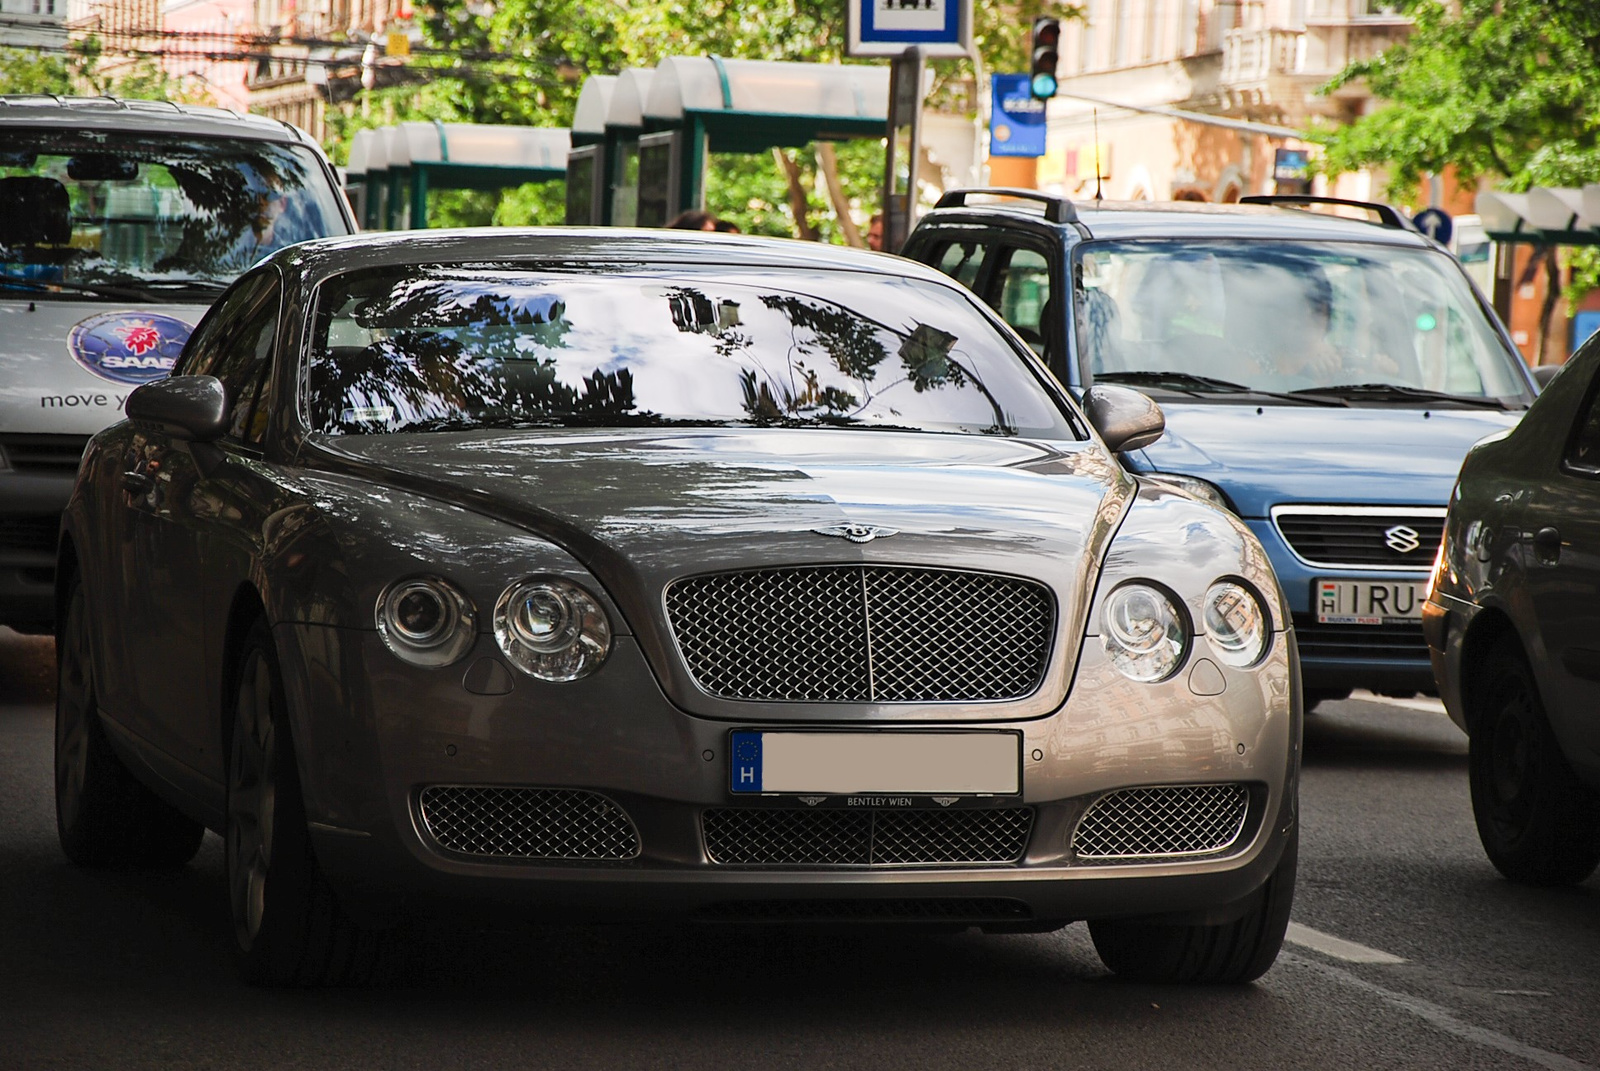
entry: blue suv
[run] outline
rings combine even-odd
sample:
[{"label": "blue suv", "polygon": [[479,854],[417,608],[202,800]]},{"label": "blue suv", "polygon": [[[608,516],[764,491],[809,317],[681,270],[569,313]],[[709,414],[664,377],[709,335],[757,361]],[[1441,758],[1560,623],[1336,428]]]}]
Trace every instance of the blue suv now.
[{"label": "blue suv", "polygon": [[1309,197],[1250,197],[1243,204],[1074,202],[1034,191],[993,189],[948,192],[910,235],[902,254],[937,267],[977,292],[1027,341],[1076,397],[1096,382],[1130,385],[1160,401],[1168,431],[1158,442],[1123,457],[1130,470],[1175,485],[1237,513],[1265,545],[1294,614],[1308,705],[1362,688],[1397,696],[1435,690],[1420,617],[1454,479],[1471,444],[1514,425],[1538,389],[1498,319],[1454,258],[1387,205]]}]

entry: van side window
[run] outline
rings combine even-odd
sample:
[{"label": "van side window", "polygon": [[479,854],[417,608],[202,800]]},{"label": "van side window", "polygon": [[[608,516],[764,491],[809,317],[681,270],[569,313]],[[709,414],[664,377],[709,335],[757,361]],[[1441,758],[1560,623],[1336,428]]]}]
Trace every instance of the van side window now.
[{"label": "van side window", "polygon": [[989,285],[992,305],[1005,321],[1015,329],[1042,358],[1051,347],[1046,344],[1055,333],[1052,329],[1057,307],[1051,302],[1050,268],[1047,257],[1032,249],[1013,247],[999,251],[1004,261],[996,270]]}]

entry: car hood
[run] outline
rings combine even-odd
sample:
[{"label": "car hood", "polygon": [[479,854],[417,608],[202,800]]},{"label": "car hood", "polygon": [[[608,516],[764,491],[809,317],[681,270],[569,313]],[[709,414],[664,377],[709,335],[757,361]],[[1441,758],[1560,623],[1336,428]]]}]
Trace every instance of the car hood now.
[{"label": "car hood", "polygon": [[8,289],[0,297],[0,433],[92,435],[122,418],[122,408],[128,394],[143,382],[164,376],[207,307],[202,304],[161,304],[133,306],[96,301],[33,300]]},{"label": "car hood", "polygon": [[[665,619],[663,591],[676,578],[701,573],[791,565],[906,564],[984,571],[1035,578],[1050,586],[1058,605],[1057,641],[1049,673],[1058,679],[1050,709],[1063,698],[1093,589],[1092,578],[1133,491],[1133,483],[1098,443],[1021,441],[973,436],[844,430],[650,430],[646,431],[439,433],[314,440],[328,463],[525,527],[567,548],[604,584],[652,660],[675,661]],[[817,533],[847,523],[891,530],[866,543]]]},{"label": "car hood", "polygon": [[1479,439],[1515,425],[1522,411],[1380,407],[1343,408],[1163,403],[1167,431],[1160,440],[1134,455],[1135,468],[1196,476],[1222,488],[1242,517],[1266,517],[1272,505],[1292,502],[1444,505],[1467,450]]}]

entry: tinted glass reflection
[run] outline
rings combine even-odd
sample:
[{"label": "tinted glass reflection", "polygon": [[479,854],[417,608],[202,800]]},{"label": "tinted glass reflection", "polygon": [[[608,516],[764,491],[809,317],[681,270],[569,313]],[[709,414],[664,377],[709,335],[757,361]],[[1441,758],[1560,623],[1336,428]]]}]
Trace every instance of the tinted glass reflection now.
[{"label": "tinted glass reflection", "polygon": [[366,434],[504,427],[670,425],[849,426],[1070,438],[1075,434],[1055,402],[994,327],[956,289],[904,278],[820,271],[804,277],[755,271],[577,275],[515,266],[428,266],[353,272],[322,285],[307,371],[308,413],[313,430],[335,434]]}]

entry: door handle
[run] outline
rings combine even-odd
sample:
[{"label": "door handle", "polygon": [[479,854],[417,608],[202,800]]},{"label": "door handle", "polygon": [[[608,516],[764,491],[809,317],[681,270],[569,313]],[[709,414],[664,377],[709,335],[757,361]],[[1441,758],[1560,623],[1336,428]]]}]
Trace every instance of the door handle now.
[{"label": "door handle", "polygon": [[154,482],[148,475],[135,471],[125,471],[120,474],[120,482],[125,489],[133,494],[140,495],[147,493],[152,489]]},{"label": "door handle", "polygon": [[1537,558],[1543,563],[1550,564],[1558,560],[1560,555],[1562,543],[1559,531],[1553,527],[1546,526],[1537,530],[1533,537],[1533,544]]}]

